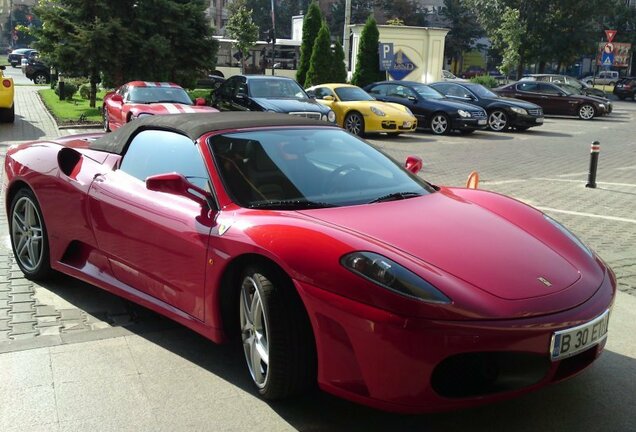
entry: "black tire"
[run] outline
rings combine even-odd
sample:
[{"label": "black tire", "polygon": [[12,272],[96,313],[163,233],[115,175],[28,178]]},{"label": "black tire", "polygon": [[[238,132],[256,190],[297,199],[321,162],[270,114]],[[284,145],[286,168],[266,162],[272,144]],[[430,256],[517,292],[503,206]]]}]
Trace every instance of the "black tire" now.
[{"label": "black tire", "polygon": [[449,133],[451,129],[451,125],[449,117],[443,113],[434,113],[431,117],[429,124],[429,127],[433,133],[433,134],[438,135],[444,135]]},{"label": "black tire", "polygon": [[353,134],[359,136],[364,136],[364,132],[365,128],[363,116],[357,112],[349,112],[345,118],[343,123],[344,129]]},{"label": "black tire", "polygon": [[509,119],[507,114],[504,110],[496,109],[488,114],[488,126],[491,131],[502,132],[506,131],[509,127]]},{"label": "black tire", "polygon": [[43,280],[49,278],[53,272],[50,266],[48,235],[40,207],[35,196],[31,190],[25,187],[18,191],[12,200],[9,215],[9,229],[12,249],[17,263],[27,279],[36,280]]},{"label": "black tire", "polygon": [[50,83],[49,82],[49,80],[46,74],[42,73],[37,73],[33,78],[33,82],[38,85],[42,85]]},{"label": "black tire", "polygon": [[597,114],[596,110],[593,105],[587,103],[583,103],[585,104],[580,105],[577,110],[577,115],[578,115],[580,119],[587,120],[592,120]]},{"label": "black tire", "polygon": [[[301,300],[288,278],[272,266],[264,265],[250,265],[242,271],[239,299],[239,326],[245,359],[252,379],[259,392],[264,398],[272,400],[285,398],[302,393],[315,385],[316,379],[316,355],[314,338],[309,320]],[[267,364],[263,359],[260,353],[267,353]]]},{"label": "black tire", "polygon": [[0,109],[0,122],[9,123],[14,123],[15,119],[15,104],[13,104],[10,108],[2,109]]},{"label": "black tire", "polygon": [[102,122],[103,130],[106,132],[110,132],[111,130],[109,124],[107,109],[105,105],[102,108]]}]

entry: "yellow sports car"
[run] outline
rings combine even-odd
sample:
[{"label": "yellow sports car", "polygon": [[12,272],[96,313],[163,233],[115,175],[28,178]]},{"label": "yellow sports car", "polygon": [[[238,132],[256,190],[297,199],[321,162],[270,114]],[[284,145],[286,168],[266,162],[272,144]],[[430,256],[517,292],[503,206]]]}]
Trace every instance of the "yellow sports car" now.
[{"label": "yellow sports car", "polygon": [[400,104],[377,101],[362,89],[356,86],[345,84],[322,84],[311,87],[306,90],[309,95],[314,97],[321,103],[330,107],[336,113],[336,122],[346,130],[356,135],[363,135],[367,133],[386,133],[390,135],[398,135],[402,133],[415,131],[417,124],[417,120],[408,108]]},{"label": "yellow sports car", "polygon": [[6,122],[13,123],[15,118],[14,105],[14,87],[12,78],[6,77],[4,75],[5,66],[0,66],[0,122]]}]

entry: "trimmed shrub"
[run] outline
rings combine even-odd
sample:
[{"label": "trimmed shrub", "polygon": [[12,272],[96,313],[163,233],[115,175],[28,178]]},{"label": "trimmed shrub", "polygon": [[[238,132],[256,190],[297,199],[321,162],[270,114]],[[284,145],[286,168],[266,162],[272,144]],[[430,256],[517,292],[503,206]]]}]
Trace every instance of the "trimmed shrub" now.
[{"label": "trimmed shrub", "polygon": [[300,60],[296,76],[296,80],[301,86],[305,87],[306,76],[309,69],[314,44],[322,25],[323,19],[321,10],[316,1],[312,1],[304,18],[303,25],[302,39]]},{"label": "trimmed shrub", "polygon": [[82,98],[88,100],[90,97],[90,84],[82,84],[79,88],[79,93]]},{"label": "trimmed shrub", "polygon": [[331,47],[330,48],[331,42],[329,32],[327,25],[323,21],[323,24],[314,43],[309,69],[306,75],[305,84],[306,88],[313,85],[328,83],[332,81],[333,70],[331,68],[332,64],[333,66]]},{"label": "trimmed shrub", "polygon": [[334,49],[331,58],[333,64],[330,69],[332,70],[333,78],[333,83],[345,83],[347,80],[347,71],[345,63],[345,56],[342,45],[337,40],[334,45]]},{"label": "trimmed shrub", "polygon": [[498,87],[499,84],[495,78],[489,75],[481,75],[470,79],[471,82],[483,85],[485,87],[489,88],[493,88]]},{"label": "trimmed shrub", "polygon": [[[67,99],[72,99],[73,95],[78,91],[78,87],[76,83],[75,83],[71,80],[65,80],[64,83],[64,98]],[[59,80],[55,88],[55,94],[59,96],[60,92],[59,87],[60,89]]]}]

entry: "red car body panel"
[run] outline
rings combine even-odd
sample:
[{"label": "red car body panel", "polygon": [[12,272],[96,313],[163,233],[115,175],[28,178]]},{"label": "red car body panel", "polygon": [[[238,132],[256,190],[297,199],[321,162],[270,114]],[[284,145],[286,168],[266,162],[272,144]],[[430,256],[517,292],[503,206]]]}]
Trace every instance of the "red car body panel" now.
[{"label": "red car body panel", "polygon": [[[228,267],[243,256],[261,256],[274,262],[289,275],[306,308],[312,325],[318,357],[318,382],[321,388],[338,396],[378,408],[402,412],[418,412],[465,407],[512,397],[573,375],[584,369],[602,352],[604,340],[578,356],[576,365],[566,360],[550,362],[548,356],[553,332],[585,323],[611,308],[616,288],[616,278],[600,259],[585,252],[545,219],[541,212],[509,198],[481,190],[444,188],[419,198],[355,206],[299,211],[248,210],[233,203],[225,191],[206,143],[209,133],[199,138],[197,145],[208,170],[220,209],[215,212],[188,198],[147,190],[141,182],[133,182],[115,170],[122,156],[88,149],[88,142],[102,134],[87,134],[51,142],[29,143],[9,148],[5,162],[4,189],[9,197],[18,185],[28,185],[35,193],[48,229],[51,267],[153,309],[217,342],[228,341],[222,310],[222,281]],[[472,397],[454,398],[440,395],[433,384],[439,365],[452,355],[478,352],[533,354],[545,360],[546,371],[537,382],[523,388]],[[394,294],[340,266],[340,258],[349,252],[375,250],[412,270],[452,298],[451,304],[433,304]],[[548,288],[536,280],[541,275],[554,283]]]},{"label": "red car body panel", "polygon": [[[121,89],[119,88],[114,91],[107,93],[104,97],[102,109],[107,112],[109,128],[111,130],[115,130],[142,114],[149,115],[161,115],[187,113],[218,112],[217,109],[207,106],[190,105],[178,103],[128,103],[124,101],[113,100],[113,96]],[[181,87],[174,83],[158,82],[132,81],[125,85],[129,87],[163,87],[180,89]]]}]

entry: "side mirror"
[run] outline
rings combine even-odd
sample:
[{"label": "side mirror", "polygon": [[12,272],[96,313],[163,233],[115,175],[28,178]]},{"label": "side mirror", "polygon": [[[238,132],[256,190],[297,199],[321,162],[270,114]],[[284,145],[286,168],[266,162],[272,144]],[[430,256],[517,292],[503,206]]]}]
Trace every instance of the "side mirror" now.
[{"label": "side mirror", "polygon": [[201,204],[207,203],[210,196],[208,192],[192,184],[181,174],[175,172],[171,173],[161,174],[151,176],[146,179],[146,187],[148,190],[167,193],[187,197]]},{"label": "side mirror", "polygon": [[123,101],[123,97],[119,94],[115,93],[111,98],[112,101],[122,103]]},{"label": "side mirror", "polygon": [[205,98],[201,97],[199,97],[195,99],[195,106],[204,106],[206,105],[206,101]]},{"label": "side mirror", "polygon": [[422,169],[423,165],[422,159],[416,156],[411,155],[406,158],[405,165],[405,169],[414,174],[416,174]]},{"label": "side mirror", "polygon": [[333,101],[335,100],[334,96],[330,95],[327,95],[322,98],[322,99],[326,101]]},{"label": "side mirror", "polygon": [[3,65],[0,65],[0,70],[4,70],[7,68]]}]

